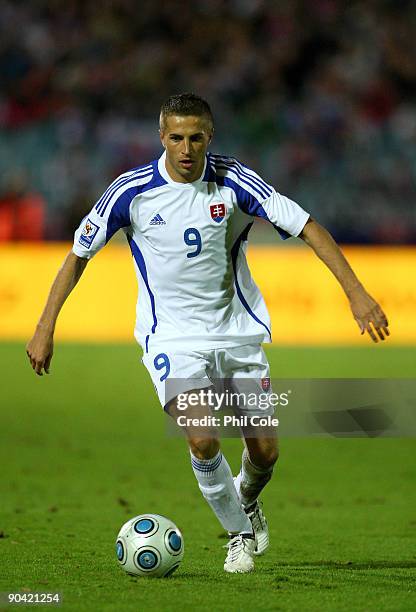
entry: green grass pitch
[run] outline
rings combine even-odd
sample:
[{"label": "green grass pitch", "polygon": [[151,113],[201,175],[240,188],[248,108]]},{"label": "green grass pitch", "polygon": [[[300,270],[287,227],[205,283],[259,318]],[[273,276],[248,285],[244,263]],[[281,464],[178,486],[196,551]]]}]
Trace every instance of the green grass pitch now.
[{"label": "green grass pitch", "polygon": [[[329,611],[407,611],[416,610],[416,487],[415,439],[282,439],[281,458],[274,478],[262,496],[271,531],[271,546],[267,555],[257,561],[254,575],[226,575],[222,568],[225,552],[221,528],[200,494],[191,470],[184,440],[166,437],[164,419],[135,345],[104,346],[57,344],[50,377],[37,378],[26,363],[23,344],[0,344],[2,370],[1,397],[0,574],[0,591],[62,592],[64,611],[195,610],[232,611],[236,610]],[[268,348],[274,377],[414,377],[415,350],[371,345],[364,349],[338,349]],[[181,568],[169,579],[137,579],[127,576],[117,565],[113,543],[120,525],[134,515],[149,511],[169,516],[184,531],[185,555]],[[241,447],[239,440],[224,440],[223,449],[234,471],[238,470]]]}]

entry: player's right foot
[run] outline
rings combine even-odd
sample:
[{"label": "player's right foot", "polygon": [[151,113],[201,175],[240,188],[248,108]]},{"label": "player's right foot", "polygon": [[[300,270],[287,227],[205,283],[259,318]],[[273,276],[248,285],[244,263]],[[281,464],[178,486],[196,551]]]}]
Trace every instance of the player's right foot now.
[{"label": "player's right foot", "polygon": [[258,556],[264,554],[269,545],[269,536],[268,525],[264,515],[259,501],[257,501],[250,507],[245,509],[246,512],[251,522],[255,536],[256,547],[253,554]]},{"label": "player's right foot", "polygon": [[224,565],[224,570],[229,573],[247,573],[254,570],[254,563],[253,556],[256,544],[254,536],[245,534],[230,535],[230,540],[227,546],[228,550],[227,556]]}]

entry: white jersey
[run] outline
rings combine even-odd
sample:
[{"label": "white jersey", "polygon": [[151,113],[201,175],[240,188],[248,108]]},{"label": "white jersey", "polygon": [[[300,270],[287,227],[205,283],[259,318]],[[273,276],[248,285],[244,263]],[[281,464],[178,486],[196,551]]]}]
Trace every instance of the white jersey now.
[{"label": "white jersey", "polygon": [[73,251],[78,257],[90,259],[106,244],[117,230],[124,229],[135,264],[139,287],[135,336],[145,352],[161,349],[167,346],[205,350],[271,341],[270,320],[265,303],[250,274],[245,255],[248,234],[255,217],[261,217],[271,222],[283,237],[296,236],[301,232],[309,216],[298,204],[277,192],[254,172],[235,159],[208,153],[201,178],[191,183],[179,183],[172,180],[166,171],[165,154],[158,160],[125,173],[114,181],[82,222],[75,234]]}]

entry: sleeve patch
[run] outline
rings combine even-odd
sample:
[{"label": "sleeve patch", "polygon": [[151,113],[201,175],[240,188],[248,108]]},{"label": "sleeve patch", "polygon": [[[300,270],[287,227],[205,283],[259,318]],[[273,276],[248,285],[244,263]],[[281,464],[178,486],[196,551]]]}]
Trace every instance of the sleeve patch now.
[{"label": "sleeve patch", "polygon": [[88,218],[87,219],[81,234],[79,238],[79,243],[88,249],[90,248],[95,237],[100,227],[94,223]]}]

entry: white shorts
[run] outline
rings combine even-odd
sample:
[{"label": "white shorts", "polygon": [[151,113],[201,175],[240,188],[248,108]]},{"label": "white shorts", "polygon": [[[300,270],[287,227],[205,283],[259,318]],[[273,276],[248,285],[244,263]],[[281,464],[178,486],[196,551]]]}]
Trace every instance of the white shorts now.
[{"label": "white shorts", "polygon": [[[226,348],[213,349],[205,351],[172,351],[145,353],[142,360],[151,377],[161,404],[163,408],[174,398],[180,394],[193,390],[214,387],[220,391],[227,390],[239,394],[244,398],[248,397],[252,398],[253,394],[263,399],[272,392],[270,382],[270,369],[264,350],[259,344]],[[273,410],[268,406],[267,401],[250,401],[246,403],[239,401],[238,413],[252,415],[256,414],[267,415],[273,414]]]}]

